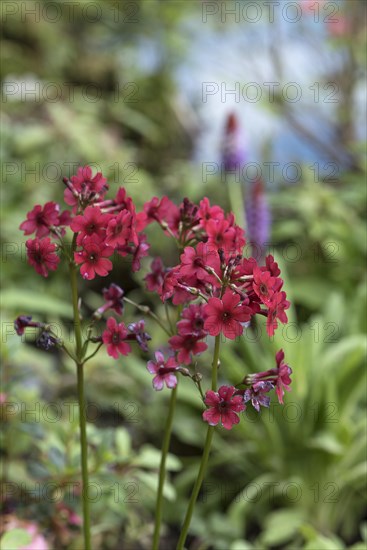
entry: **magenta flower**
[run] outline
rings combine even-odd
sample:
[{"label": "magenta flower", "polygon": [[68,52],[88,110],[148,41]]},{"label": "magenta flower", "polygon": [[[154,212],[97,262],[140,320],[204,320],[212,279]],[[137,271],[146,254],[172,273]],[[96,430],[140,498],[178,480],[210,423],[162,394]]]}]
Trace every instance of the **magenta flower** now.
[{"label": "magenta flower", "polygon": [[208,223],[211,219],[218,220],[224,218],[224,213],[222,208],[216,205],[211,206],[208,198],[204,197],[199,204],[199,208],[198,213],[200,217],[200,224],[205,230]]},{"label": "magenta flower", "polygon": [[170,338],[169,341],[170,346],[177,352],[177,358],[178,362],[183,364],[188,365],[192,362],[192,355],[197,355],[203,352],[207,349],[207,344],[201,341],[195,336],[188,334],[184,335],[176,335]]},{"label": "magenta flower", "polygon": [[85,236],[97,235],[102,238],[103,238],[106,232],[106,227],[111,216],[103,213],[97,206],[88,206],[82,215],[75,216],[70,225],[72,231],[78,233],[78,243],[80,244]]},{"label": "magenta flower", "polygon": [[41,205],[36,205],[33,210],[27,213],[27,220],[20,225],[20,229],[23,230],[25,235],[29,235],[35,232],[36,237],[41,238],[50,234],[50,226],[56,226],[60,224],[60,220],[59,216],[60,210],[60,206],[54,202],[47,202],[42,208]]},{"label": "magenta flower", "polygon": [[111,218],[108,224],[107,228],[106,239],[106,243],[110,246],[116,247],[117,246],[123,246],[129,243],[129,241],[135,241],[135,244],[138,244],[137,236],[132,227],[133,221],[133,217],[129,211],[125,210],[125,211],[120,212],[115,216]]},{"label": "magenta flower", "polygon": [[25,328],[30,327],[34,327],[39,328],[44,327],[44,323],[36,322],[32,321],[32,316],[28,316],[22,315],[17,317],[17,318],[14,322],[14,327],[18,335],[20,336],[24,334]]},{"label": "magenta flower", "polygon": [[206,271],[205,267],[211,267],[220,276],[220,260],[217,252],[212,249],[209,249],[207,245],[201,242],[195,248],[190,246],[186,247],[180,257],[181,263],[180,270],[180,274],[189,284],[192,280],[194,283],[197,279],[210,282],[217,284],[217,279]]},{"label": "magenta flower", "polygon": [[252,312],[250,308],[244,305],[240,304],[241,300],[240,296],[234,293],[230,290],[226,290],[222,298],[210,298],[205,308],[205,312],[207,316],[204,326],[211,336],[216,336],[222,332],[228,339],[234,339],[243,333],[243,328],[241,324],[246,322],[250,319]]},{"label": "magenta flower", "polygon": [[149,361],[147,365],[147,370],[152,374],[156,375],[153,379],[152,383],[154,390],[159,391],[163,389],[165,383],[167,387],[171,389],[177,386],[177,378],[174,372],[179,368],[174,357],[170,357],[165,361],[163,353],[158,351],[154,353],[156,361]]},{"label": "magenta flower", "polygon": [[84,167],[79,167],[77,171],[77,175],[71,177],[68,187],[64,192],[64,199],[67,204],[73,206],[77,205],[78,201],[78,196],[86,201],[95,198],[96,195],[102,197],[108,188],[106,180],[99,171],[93,178],[92,175],[92,169],[88,166]]},{"label": "magenta flower", "polygon": [[290,387],[291,381],[290,374],[292,373],[292,369],[288,365],[284,363],[284,353],[281,348],[276,355],[277,368],[276,393],[277,394],[279,403],[283,405],[284,390],[288,392],[291,391]]},{"label": "magenta flower", "polygon": [[148,290],[152,292],[157,291],[159,294],[161,291],[165,273],[165,269],[161,258],[156,256],[153,260],[150,266],[151,272],[146,275],[144,279]]},{"label": "magenta flower", "polygon": [[207,317],[205,312],[204,305],[200,304],[197,304],[189,306],[183,310],[181,316],[181,320],[177,323],[178,333],[182,335],[192,335],[198,338],[206,337],[207,333],[204,329],[204,324]]},{"label": "magenta flower", "polygon": [[124,291],[119,286],[112,282],[108,288],[103,288],[102,293],[108,307],[114,310],[118,315],[122,315],[123,311],[123,301]]},{"label": "magenta flower", "polygon": [[29,264],[35,268],[36,272],[45,277],[48,277],[48,272],[56,270],[61,259],[55,254],[56,248],[56,244],[51,242],[50,238],[47,237],[42,239],[35,238],[34,240],[30,239],[26,241],[27,255]]},{"label": "magenta flower", "polygon": [[113,254],[113,248],[106,245],[97,235],[94,235],[89,237],[85,237],[82,243],[83,249],[80,251],[74,253],[74,259],[77,265],[81,263],[80,272],[84,279],[93,280],[96,275],[103,276],[107,276],[109,271],[111,270],[113,266],[111,261],[106,258]]},{"label": "magenta flower", "polygon": [[107,353],[111,356],[116,359],[118,358],[119,354],[124,355],[128,355],[131,351],[131,347],[126,341],[128,334],[128,330],[123,322],[119,323],[111,316],[107,321],[107,329],[103,332],[102,337],[103,342],[107,347]]},{"label": "magenta flower", "polygon": [[283,291],[275,294],[267,304],[268,308],[267,317],[267,332],[269,336],[273,336],[275,330],[278,326],[278,319],[284,324],[288,322],[287,314],[284,311],[290,307],[290,302],[286,300],[286,293]]},{"label": "magenta flower", "polygon": [[[279,403],[283,404],[284,391],[290,391],[291,378],[290,377],[292,370],[288,365],[284,363],[284,353],[282,349],[277,352],[276,357],[277,367],[258,373],[247,375],[244,379],[243,384],[252,385],[256,392],[259,387],[261,386],[257,385],[261,382],[271,383],[276,389]],[[266,386],[262,386],[263,392]]]},{"label": "magenta flower", "polygon": [[209,408],[202,415],[204,420],[210,424],[208,425],[215,426],[220,422],[225,429],[230,430],[234,424],[238,424],[240,419],[237,413],[238,413],[246,409],[242,395],[234,395],[236,388],[232,386],[221,386],[217,392],[210,390],[206,392],[205,403]]},{"label": "magenta flower", "polygon": [[137,214],[138,226],[138,231],[143,230],[147,225],[156,221],[159,223],[165,222],[169,224],[176,217],[177,213],[177,207],[167,196],[163,196],[161,200],[157,197],[153,197],[150,201],[146,202],[144,206],[143,211]]},{"label": "magenta flower", "polygon": [[270,271],[262,271],[259,267],[255,267],[253,273],[253,288],[255,292],[260,299],[265,305],[269,304],[274,294],[275,278],[271,276]]}]

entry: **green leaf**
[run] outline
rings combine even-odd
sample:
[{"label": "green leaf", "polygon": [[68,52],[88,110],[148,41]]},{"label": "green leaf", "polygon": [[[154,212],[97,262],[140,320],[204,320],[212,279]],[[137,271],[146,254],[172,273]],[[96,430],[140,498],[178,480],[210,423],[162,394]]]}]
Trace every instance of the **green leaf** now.
[{"label": "green leaf", "polygon": [[115,442],[118,455],[118,459],[126,458],[130,455],[131,451],[131,443],[130,436],[127,430],[123,428],[117,428],[115,436]]},{"label": "green leaf", "polygon": [[304,546],[304,550],[341,550],[345,548],[345,546],[341,540],[336,537],[330,538],[320,535],[316,535],[318,536],[309,542]]},{"label": "green leaf", "polygon": [[52,297],[43,295],[25,290],[17,289],[4,290],[2,294],[2,308],[7,309],[21,311],[25,313],[45,313],[54,315],[58,315],[72,319],[72,307],[64,301]]},{"label": "green leaf", "polygon": [[327,452],[331,454],[341,455],[344,451],[344,447],[337,439],[333,433],[324,431],[326,432],[320,432],[310,439],[309,444],[310,448],[320,449]]},{"label": "green leaf", "polygon": [[304,521],[303,510],[292,510],[282,509],[268,515],[265,521],[265,529],[261,537],[261,541],[266,545],[279,545],[286,542],[296,535],[298,530]]},{"label": "green leaf", "polygon": [[27,531],[23,529],[17,528],[9,531],[5,533],[2,537],[0,541],[0,546],[1,550],[18,550],[23,547],[29,544],[32,540],[32,535]]},{"label": "green leaf", "polygon": [[248,542],[244,540],[237,540],[233,542],[230,547],[230,550],[249,550],[253,549],[253,546]]},{"label": "green leaf", "polygon": [[[131,462],[136,466],[143,468],[155,469],[159,468],[161,456],[161,452],[149,445],[144,445],[141,449],[139,455]],[[167,470],[172,471],[177,471],[181,470],[182,464],[178,457],[169,453],[167,456],[166,465]]]}]

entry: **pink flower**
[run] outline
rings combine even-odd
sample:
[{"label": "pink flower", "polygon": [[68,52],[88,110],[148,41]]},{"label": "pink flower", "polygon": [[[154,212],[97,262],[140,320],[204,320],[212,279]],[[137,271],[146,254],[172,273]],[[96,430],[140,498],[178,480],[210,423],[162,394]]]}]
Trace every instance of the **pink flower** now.
[{"label": "pink flower", "polygon": [[277,262],[275,262],[274,258],[272,255],[268,255],[265,259],[266,265],[266,269],[270,272],[273,277],[277,277],[279,276],[281,272],[278,266]]},{"label": "pink flower", "polygon": [[198,340],[200,339],[190,334],[186,335],[175,335],[169,339],[169,343],[172,348],[173,349],[178,352],[177,357],[178,362],[183,364],[188,365],[192,362],[192,355],[197,355],[203,352],[207,349],[207,344]]},{"label": "pink flower", "polygon": [[146,275],[144,279],[148,290],[152,292],[157,291],[159,294],[161,291],[165,273],[165,269],[161,258],[156,256],[153,260],[150,266],[151,272]]},{"label": "pink flower", "polygon": [[292,373],[292,369],[288,365],[284,363],[284,353],[281,348],[276,355],[277,369],[276,392],[280,404],[284,404],[283,403],[284,390],[290,392],[291,391],[290,387],[291,381],[290,374]]},{"label": "pink flower", "polygon": [[128,330],[123,322],[119,323],[111,316],[107,321],[107,329],[103,332],[102,337],[102,341],[107,347],[107,353],[111,356],[116,359],[118,358],[119,354],[124,355],[128,355],[131,351],[131,346],[125,342],[128,336]]},{"label": "pink flower", "polygon": [[219,221],[213,220],[209,221],[206,226],[206,230],[208,237],[208,246],[213,249],[219,249],[221,248],[228,252],[234,252],[234,243],[236,236],[236,232],[234,228],[230,226],[229,222],[225,219],[220,219]]},{"label": "pink flower", "polygon": [[83,238],[87,236],[97,235],[102,238],[103,238],[106,232],[106,227],[111,216],[107,214],[103,214],[99,207],[93,206],[88,206],[82,215],[75,216],[70,225],[73,232],[78,233],[78,245],[82,242]]},{"label": "pink flower", "polygon": [[41,238],[48,235],[50,232],[50,226],[58,226],[60,223],[59,215],[60,207],[56,202],[47,202],[42,208],[41,205],[36,205],[27,215],[27,220],[20,225],[20,229],[23,230],[25,235],[29,235],[35,232],[36,237]]},{"label": "pink flower", "polygon": [[[288,365],[284,363],[284,353],[281,348],[276,355],[277,367],[266,371],[248,375],[245,377],[243,383],[248,385],[252,385],[256,392],[259,387],[260,389],[259,383],[262,382],[270,383],[276,387],[276,391],[279,403],[283,404],[284,391],[290,391],[290,387],[291,382],[290,375],[292,373],[292,369]],[[262,386],[262,390],[264,390],[266,386]]]},{"label": "pink flower", "polygon": [[40,328],[44,327],[44,323],[36,322],[32,321],[32,316],[28,316],[22,315],[17,317],[17,318],[14,322],[14,327],[18,335],[20,336],[24,334],[25,328],[29,327],[33,327]]},{"label": "pink flower", "polygon": [[[96,195],[102,197],[108,188],[106,180],[99,171],[93,178],[92,175],[92,169],[88,166],[84,167],[79,167],[77,171],[77,175],[71,177],[70,179],[71,187],[79,196],[83,201],[90,201],[95,198]],[[78,197],[73,194],[72,190],[68,187],[64,192],[64,199],[67,204],[73,206],[77,205],[78,201]]]},{"label": "pink flower", "polygon": [[155,221],[161,223],[165,221],[168,225],[172,222],[175,217],[177,213],[177,206],[169,200],[167,196],[163,196],[161,200],[157,197],[153,197],[150,201],[146,202],[143,209],[143,212],[137,214],[137,230],[140,231],[144,229],[147,225]]},{"label": "pink flower", "polygon": [[198,279],[218,284],[217,279],[206,271],[205,267],[210,267],[216,272],[219,277],[221,273],[219,256],[217,252],[212,249],[209,249],[207,245],[201,242],[197,245],[196,249],[190,246],[186,247],[180,257],[181,262],[180,273],[183,279],[189,283]]},{"label": "pink flower", "polygon": [[286,300],[286,293],[283,291],[275,294],[267,304],[268,308],[267,319],[267,332],[269,336],[273,336],[275,330],[278,326],[278,322],[277,319],[279,319],[283,324],[288,322],[288,319],[285,310],[290,307],[290,302]]},{"label": "pink flower", "polygon": [[194,304],[184,309],[181,315],[181,320],[177,323],[178,333],[182,335],[192,335],[198,338],[206,337],[207,333],[204,329],[204,324],[207,316],[205,312],[205,306],[200,304],[198,305]]},{"label": "pink flower", "polygon": [[56,244],[52,243],[50,238],[46,238],[42,239],[35,238],[34,240],[30,239],[26,241],[27,255],[29,264],[35,268],[36,272],[45,277],[48,277],[48,271],[55,271],[61,259],[55,254],[56,248]]},{"label": "pink flower", "polygon": [[141,267],[141,259],[147,256],[150,246],[147,242],[147,238],[145,234],[140,234],[138,237],[138,243],[133,252],[132,267],[132,271],[135,272],[139,271]]},{"label": "pink flower", "polygon": [[205,308],[205,312],[208,316],[205,322],[204,328],[208,331],[210,335],[215,336],[223,332],[224,336],[232,340],[243,333],[242,323],[249,321],[252,311],[249,307],[240,304],[241,300],[240,296],[227,289],[222,298],[210,298]]},{"label": "pink flower", "polygon": [[135,244],[138,244],[137,236],[132,226],[133,222],[133,217],[129,211],[125,210],[120,212],[115,216],[111,218],[108,224],[107,228],[106,239],[106,243],[110,246],[116,247],[117,245],[122,246],[126,245],[131,241],[135,242]]},{"label": "pink flower", "polygon": [[274,294],[275,278],[271,276],[270,272],[266,271],[262,271],[259,267],[255,267],[253,274],[253,288],[255,292],[262,302],[267,305],[269,304]]},{"label": "pink flower", "polygon": [[113,249],[105,245],[105,243],[96,235],[88,237],[85,237],[82,243],[83,249],[80,251],[74,253],[74,259],[77,265],[81,263],[80,272],[84,279],[91,280],[95,278],[96,274],[100,276],[107,276],[109,271],[111,270],[113,266],[111,261],[106,258],[113,254]]},{"label": "pink flower", "polygon": [[200,225],[206,230],[207,223],[211,220],[219,220],[224,219],[224,213],[222,208],[216,205],[211,206],[208,198],[204,197],[199,204],[199,209],[198,213],[200,217]]},{"label": "pink flower", "polygon": [[234,424],[238,424],[240,419],[237,413],[241,412],[246,408],[241,395],[233,396],[236,390],[236,388],[232,386],[221,386],[217,392],[210,390],[206,392],[205,403],[209,408],[202,415],[204,420],[212,426],[216,425],[220,422],[225,429],[230,430]]},{"label": "pink flower", "polygon": [[110,308],[114,310],[118,315],[122,315],[123,311],[123,299],[124,291],[119,286],[112,282],[108,288],[103,288],[102,293],[108,307],[106,309]]},{"label": "pink flower", "polygon": [[156,362],[150,360],[147,365],[147,370],[152,374],[156,375],[153,379],[152,383],[155,390],[159,391],[163,389],[165,383],[167,387],[171,389],[177,386],[177,378],[174,372],[179,368],[174,357],[169,357],[167,361],[165,361],[164,356],[161,352],[157,351],[155,355]]}]

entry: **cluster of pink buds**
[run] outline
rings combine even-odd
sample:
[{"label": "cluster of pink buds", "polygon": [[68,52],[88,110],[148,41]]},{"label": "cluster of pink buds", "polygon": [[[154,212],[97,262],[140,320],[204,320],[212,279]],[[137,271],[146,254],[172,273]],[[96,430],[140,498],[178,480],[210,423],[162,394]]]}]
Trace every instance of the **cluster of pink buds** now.
[{"label": "cluster of pink buds", "polygon": [[[148,255],[149,246],[145,232],[148,225],[156,222],[167,237],[174,240],[179,251],[179,263],[172,267],[165,267],[160,257],[154,257],[145,281],[148,290],[158,294],[163,302],[171,302],[178,312],[175,327],[167,327],[169,351],[167,359],[159,350],[155,354],[155,361],[148,361],[148,371],[154,375],[153,386],[157,390],[176,387],[178,374],[190,377],[196,385],[207,408],[202,416],[211,426],[220,423],[228,429],[239,420],[238,413],[245,409],[247,402],[251,401],[256,410],[269,405],[268,392],[274,388],[282,403],[284,390],[289,390],[291,368],[284,363],[283,351],[277,353],[277,368],[246,376],[239,386],[222,386],[218,391],[208,390],[205,395],[201,388],[202,375],[192,370],[196,357],[208,349],[207,341],[210,336],[221,336],[232,341],[239,337],[256,316],[265,316],[268,335],[272,336],[279,323],[287,323],[286,311],[289,307],[278,265],[270,254],[262,266],[253,258],[244,258],[243,252],[246,242],[243,229],[236,224],[233,214],[225,214],[221,207],[212,205],[206,197],[197,205],[185,198],[179,206],[165,196],[160,199],[156,197],[145,203],[141,212],[136,212],[135,205],[124,188],[119,188],[113,200],[104,198],[109,186],[100,172],[93,176],[89,166],[78,169],[77,175],[63,179],[66,188],[63,199],[71,209],[61,212],[59,205],[53,202],[35,206],[20,227],[27,236],[35,232],[35,238],[27,240],[26,244],[29,263],[44,277],[57,268],[62,254],[74,269],[78,268],[83,279],[91,280],[98,276],[106,277],[113,268],[112,255],[130,256],[133,272],[141,269],[141,258]],[[97,344],[97,350],[104,345],[108,354],[116,359],[131,352],[131,343],[135,342],[147,353],[149,337],[143,320],[127,324],[110,315],[99,336],[92,336],[94,326],[108,310],[119,316],[123,316],[124,291],[114,283],[103,290],[104,303],[95,311],[88,326],[88,338],[83,344],[83,358],[89,343]],[[45,324],[32,322],[31,317],[19,316],[15,323],[17,334],[23,334],[25,327],[38,327],[41,332],[38,344],[47,349],[55,345],[63,345]],[[162,321],[145,306],[136,305],[144,313],[150,313],[162,325]],[[66,241],[71,232],[72,243]]]}]

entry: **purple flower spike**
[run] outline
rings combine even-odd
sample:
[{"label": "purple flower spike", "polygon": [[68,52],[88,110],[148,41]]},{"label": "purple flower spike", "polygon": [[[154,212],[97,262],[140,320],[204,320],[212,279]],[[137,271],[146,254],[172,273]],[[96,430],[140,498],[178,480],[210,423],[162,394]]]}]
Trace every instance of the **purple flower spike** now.
[{"label": "purple flower spike", "polygon": [[246,214],[248,229],[248,239],[252,246],[252,255],[259,261],[265,256],[265,245],[269,240],[270,235],[271,219],[270,211],[264,189],[264,184],[260,179],[255,181],[250,190],[246,203]]},{"label": "purple flower spike", "polygon": [[222,158],[223,166],[225,171],[240,171],[246,160],[246,154],[243,136],[241,132],[237,116],[233,113],[230,113],[227,119],[226,124],[222,148]]}]

